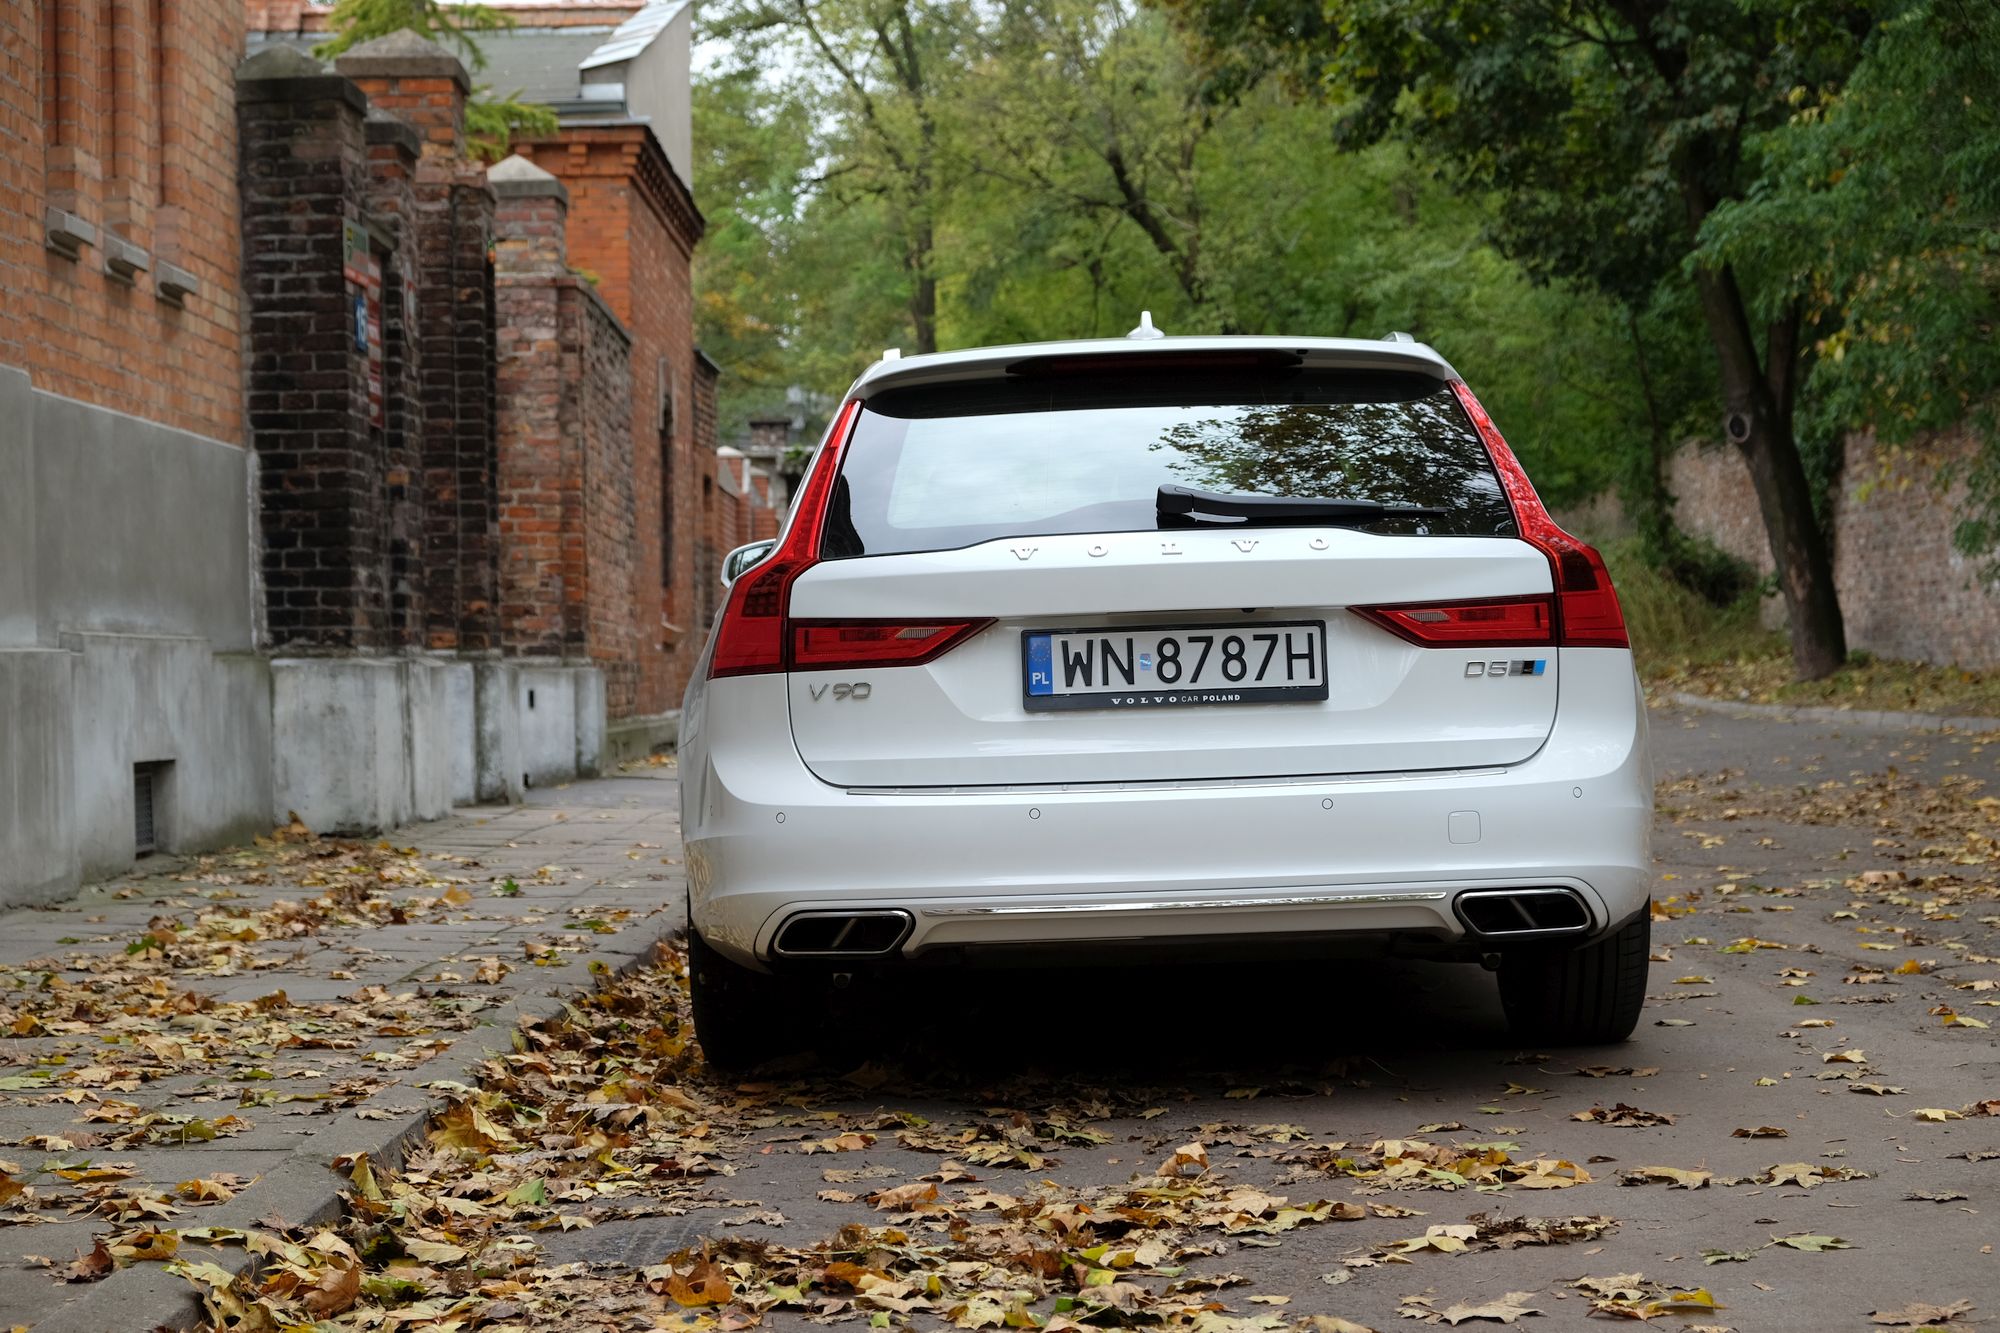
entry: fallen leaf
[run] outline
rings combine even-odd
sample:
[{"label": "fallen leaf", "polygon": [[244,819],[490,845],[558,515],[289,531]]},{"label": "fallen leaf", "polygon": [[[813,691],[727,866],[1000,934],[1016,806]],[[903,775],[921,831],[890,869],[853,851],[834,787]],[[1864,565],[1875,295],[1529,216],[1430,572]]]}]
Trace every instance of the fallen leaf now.
[{"label": "fallen leaf", "polygon": [[1903,1310],[1891,1312],[1874,1312],[1870,1319],[1875,1324],[1885,1326],[1906,1326],[1913,1327],[1951,1322],[1971,1313],[1975,1308],[1971,1301],[1962,1299],[1947,1305],[1916,1303]]},{"label": "fallen leaf", "polygon": [[1712,1173],[1700,1170],[1691,1170],[1660,1166],[1645,1166],[1621,1172],[1620,1178],[1621,1184],[1632,1185],[1663,1182],[1674,1188],[1693,1189],[1707,1188],[1712,1178]]},{"label": "fallen leaf", "polygon": [[1593,1122],[1614,1127],[1648,1127],[1674,1124],[1675,1117],[1671,1114],[1648,1111],[1622,1103],[1618,1103],[1609,1108],[1599,1106],[1574,1114],[1570,1118],[1578,1121]]},{"label": "fallen leaf", "polygon": [[71,1282],[92,1282],[100,1280],[109,1275],[116,1267],[115,1259],[103,1236],[94,1238],[93,1249],[87,1254],[80,1255],[63,1273],[64,1280]]}]

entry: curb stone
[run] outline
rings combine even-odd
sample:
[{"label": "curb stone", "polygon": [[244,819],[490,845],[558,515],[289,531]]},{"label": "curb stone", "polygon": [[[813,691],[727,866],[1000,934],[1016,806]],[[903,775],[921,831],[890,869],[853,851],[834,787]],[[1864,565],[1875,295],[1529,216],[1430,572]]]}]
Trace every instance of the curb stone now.
[{"label": "curb stone", "polygon": [[[372,1164],[395,1168],[444,1099],[418,1083],[392,1085],[340,1114],[235,1199],[202,1212],[200,1225],[252,1229],[271,1217],[298,1227],[328,1222],[340,1215],[344,1179],[329,1167],[334,1157],[367,1153]],[[591,952],[545,970],[532,994],[523,994],[482,1016],[484,1020],[425,1063],[425,1085],[445,1081],[473,1083],[478,1067],[491,1056],[512,1050],[514,1035],[522,1019],[540,1020],[560,1012],[571,995],[596,983],[591,964],[606,964],[614,978],[638,970],[683,923],[671,899],[666,907],[603,941]],[[30,1327],[34,1333],[108,1333],[145,1330],[149,1333],[185,1333],[198,1327],[206,1316],[197,1287],[149,1260],[117,1271]],[[236,1275],[255,1259],[242,1245],[217,1245],[179,1256],[203,1258]],[[362,1110],[402,1110],[386,1119],[363,1119]],[[414,1097],[423,1104],[403,1111]]]},{"label": "curb stone", "polygon": [[1728,716],[1800,722],[1836,724],[1852,730],[1913,733],[1953,731],[1979,733],[2000,731],[2000,717],[1959,716],[1888,710],[1853,710],[1834,707],[1744,703],[1677,691],[1666,697],[1677,705]]}]

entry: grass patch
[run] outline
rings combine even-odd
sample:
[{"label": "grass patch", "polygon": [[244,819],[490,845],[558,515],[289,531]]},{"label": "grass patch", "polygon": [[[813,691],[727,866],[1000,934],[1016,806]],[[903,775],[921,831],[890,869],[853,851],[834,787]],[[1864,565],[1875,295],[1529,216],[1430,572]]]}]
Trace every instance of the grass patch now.
[{"label": "grass patch", "polygon": [[1618,589],[1640,674],[1653,696],[1681,692],[1746,702],[2000,717],[2000,670],[1979,671],[1876,658],[1856,652],[1845,668],[1819,681],[1795,681],[1786,635],[1760,627],[1755,595],[1720,609],[1647,563],[1634,541],[1611,543],[1602,551]]},{"label": "grass patch", "polygon": [[1635,539],[1607,544],[1602,551],[1618,593],[1641,676],[1647,679],[1696,666],[1718,666],[1789,658],[1785,636],[1759,626],[1757,598],[1747,597],[1728,607],[1718,607],[1647,562]]},{"label": "grass patch", "polygon": [[1819,681],[1794,681],[1790,657],[1780,638],[1778,653],[1766,657],[1662,667],[1647,675],[1647,685],[1655,693],[1678,691],[1749,702],[1838,707],[1864,711],[1883,710],[2000,718],[2000,671],[1973,671],[1855,655],[1846,667]]}]

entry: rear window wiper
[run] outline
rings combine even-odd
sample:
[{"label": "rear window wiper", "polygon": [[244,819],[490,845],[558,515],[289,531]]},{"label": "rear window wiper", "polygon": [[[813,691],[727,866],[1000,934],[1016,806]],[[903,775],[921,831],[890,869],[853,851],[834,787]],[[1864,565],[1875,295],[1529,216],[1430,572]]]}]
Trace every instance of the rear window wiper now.
[{"label": "rear window wiper", "polygon": [[1446,510],[1410,504],[1387,504],[1362,498],[1273,496],[1208,492],[1165,483],[1158,488],[1156,510],[1162,526],[1181,526],[1208,522],[1259,525],[1282,524],[1360,526],[1388,520],[1422,520],[1448,517]]}]

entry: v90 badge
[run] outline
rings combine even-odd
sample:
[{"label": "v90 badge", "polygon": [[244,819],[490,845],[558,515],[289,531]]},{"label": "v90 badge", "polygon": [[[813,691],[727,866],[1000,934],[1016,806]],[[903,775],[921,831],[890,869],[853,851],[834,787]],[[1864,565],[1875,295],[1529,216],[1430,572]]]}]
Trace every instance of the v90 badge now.
[{"label": "v90 badge", "polygon": [[835,701],[855,700],[860,701],[868,699],[873,690],[870,682],[849,682],[816,685],[808,687],[812,700],[817,702],[824,698],[830,690]]},{"label": "v90 badge", "polygon": [[1539,676],[1545,674],[1546,659],[1529,659],[1505,661],[1470,662],[1465,665],[1464,676],[1468,678],[1518,676]]}]

